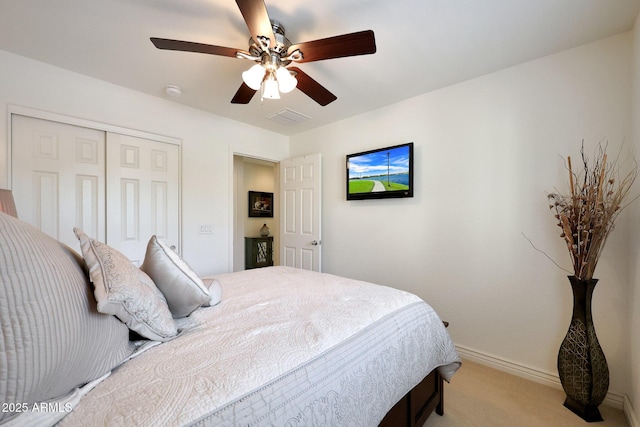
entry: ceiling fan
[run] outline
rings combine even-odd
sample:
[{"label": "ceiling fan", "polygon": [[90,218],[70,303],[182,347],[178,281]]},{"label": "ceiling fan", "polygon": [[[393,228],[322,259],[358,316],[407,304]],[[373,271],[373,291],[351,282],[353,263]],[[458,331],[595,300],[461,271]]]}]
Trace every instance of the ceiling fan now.
[{"label": "ceiling fan", "polygon": [[270,20],[264,0],[235,0],[251,34],[248,51],[237,49],[193,42],[152,37],[151,41],[159,49],[195,52],[252,60],[256,64],[243,73],[243,82],[230,103],[248,104],[256,92],[262,88],[262,98],[279,99],[279,92],[287,93],[296,87],[323,107],[337,99],[337,97],[297,67],[289,65],[293,63],[302,63],[344,57],[371,54],[376,52],[375,40],[373,31],[368,30],[300,43],[292,44],[285,36],[285,29],[280,23]]}]

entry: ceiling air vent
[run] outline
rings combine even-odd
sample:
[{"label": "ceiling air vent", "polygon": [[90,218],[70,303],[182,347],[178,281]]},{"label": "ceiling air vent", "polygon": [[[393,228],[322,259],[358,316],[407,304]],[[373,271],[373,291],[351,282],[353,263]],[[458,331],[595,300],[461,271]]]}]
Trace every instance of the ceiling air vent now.
[{"label": "ceiling air vent", "polygon": [[297,124],[310,119],[310,117],[292,110],[290,109],[284,109],[274,114],[267,117],[269,119],[278,123],[289,126]]}]

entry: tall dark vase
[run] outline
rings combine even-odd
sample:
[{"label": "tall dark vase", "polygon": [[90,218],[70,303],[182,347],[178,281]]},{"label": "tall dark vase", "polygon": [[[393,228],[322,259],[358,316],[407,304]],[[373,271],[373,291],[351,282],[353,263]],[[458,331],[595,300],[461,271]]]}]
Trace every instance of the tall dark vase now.
[{"label": "tall dark vase", "polygon": [[558,358],[558,372],[564,390],[567,396],[563,405],[588,422],[603,421],[598,407],[603,401],[607,393],[609,385],[609,372],[605,356],[599,344],[593,324],[591,307],[592,295],[598,279],[581,280],[573,276],[569,276],[573,292],[574,301],[572,319],[567,333],[560,347]]}]

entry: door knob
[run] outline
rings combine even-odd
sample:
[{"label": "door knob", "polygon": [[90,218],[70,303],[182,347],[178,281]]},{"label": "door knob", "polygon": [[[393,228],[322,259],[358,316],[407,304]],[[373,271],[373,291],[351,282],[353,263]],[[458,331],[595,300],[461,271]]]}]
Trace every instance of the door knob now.
[{"label": "door knob", "polygon": [[311,243],[311,245],[316,246],[320,244],[320,242],[316,240],[313,240]]}]

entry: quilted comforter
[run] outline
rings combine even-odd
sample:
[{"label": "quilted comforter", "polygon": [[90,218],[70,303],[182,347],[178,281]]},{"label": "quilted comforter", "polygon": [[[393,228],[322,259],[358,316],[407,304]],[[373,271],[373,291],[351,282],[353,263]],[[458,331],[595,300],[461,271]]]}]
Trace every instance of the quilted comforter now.
[{"label": "quilted comforter", "polygon": [[395,289],[331,275],[283,267],[271,267],[216,276],[223,289],[222,302],[216,306],[199,309],[180,324],[181,332],[176,339],[161,344],[144,346],[145,350],[113,371],[108,377],[77,391],[72,403],[74,409],[61,420],[60,426],[241,426],[376,426],[392,406],[434,369],[438,369],[447,381],[459,367],[460,361],[453,344],[439,317],[429,305],[415,295]]}]

